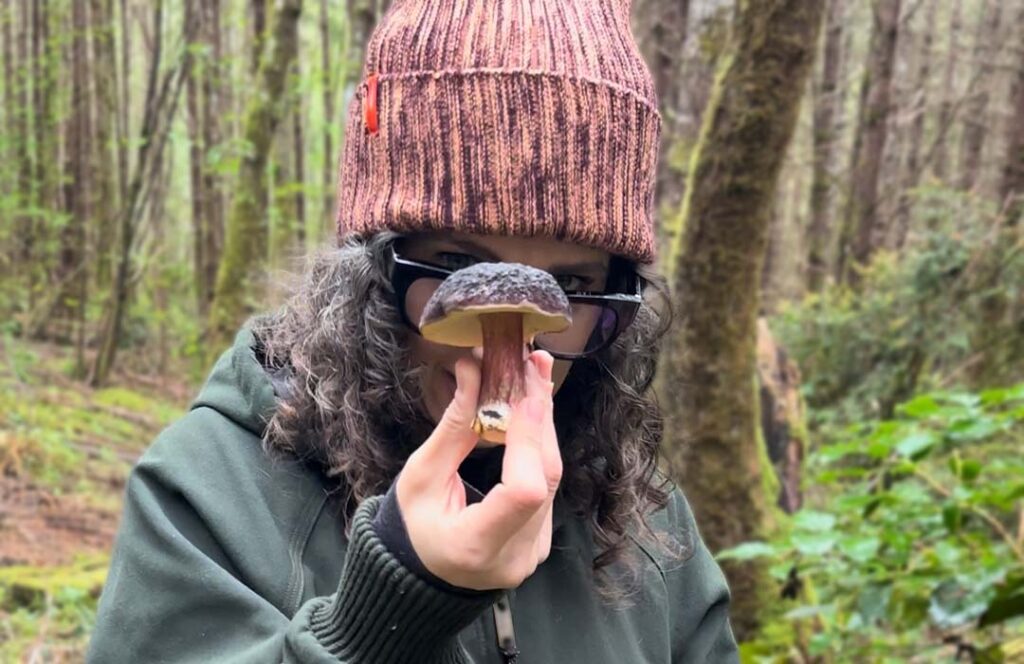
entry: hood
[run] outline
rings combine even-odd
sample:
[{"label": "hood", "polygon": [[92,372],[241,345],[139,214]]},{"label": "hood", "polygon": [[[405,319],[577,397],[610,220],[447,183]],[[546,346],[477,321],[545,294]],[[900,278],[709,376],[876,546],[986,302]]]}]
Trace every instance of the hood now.
[{"label": "hood", "polygon": [[247,326],[237,333],[233,345],[220,356],[191,408],[210,407],[260,437],[276,408],[274,387],[270,376],[258,360],[256,354],[257,342],[253,333]]}]

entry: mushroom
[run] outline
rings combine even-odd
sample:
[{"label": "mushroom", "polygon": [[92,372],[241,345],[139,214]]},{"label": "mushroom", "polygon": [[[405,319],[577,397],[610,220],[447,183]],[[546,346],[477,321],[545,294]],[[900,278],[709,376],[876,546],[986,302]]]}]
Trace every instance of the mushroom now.
[{"label": "mushroom", "polygon": [[421,335],[430,341],[460,347],[483,346],[481,386],[473,428],[482,439],[503,444],[513,405],[525,396],[525,344],[530,344],[538,333],[563,331],[573,323],[571,306],[563,290],[548,272],[517,263],[479,263],[456,271],[441,283],[426,304],[419,323]]}]

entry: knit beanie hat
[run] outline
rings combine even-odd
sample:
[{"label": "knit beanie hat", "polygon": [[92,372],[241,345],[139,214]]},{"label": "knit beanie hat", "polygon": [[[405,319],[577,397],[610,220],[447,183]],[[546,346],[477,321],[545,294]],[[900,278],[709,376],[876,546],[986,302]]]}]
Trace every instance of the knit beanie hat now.
[{"label": "knit beanie hat", "polygon": [[524,236],[542,235],[599,248],[644,263],[654,263],[653,196],[661,123],[652,77],[632,37],[629,18],[630,0],[394,0],[371,36],[359,86],[349,106],[339,180],[337,223],[339,238],[389,229],[402,233],[433,230]]}]

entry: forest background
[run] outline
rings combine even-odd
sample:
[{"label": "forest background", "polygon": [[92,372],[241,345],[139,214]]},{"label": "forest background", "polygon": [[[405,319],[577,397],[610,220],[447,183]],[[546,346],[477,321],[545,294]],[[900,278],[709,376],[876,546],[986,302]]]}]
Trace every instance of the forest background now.
[{"label": "forest background", "polygon": [[[734,597],[733,622],[747,662],[1024,661],[1024,140],[1024,0],[632,0],[632,28],[656,81],[664,121],[657,191],[659,256],[680,316],[665,347],[656,382],[666,416],[663,462],[694,504],[702,532],[729,575]],[[79,661],[89,636],[128,471],[157,431],[184,412],[213,360],[246,316],[280,301],[281,288],[309,252],[333,241],[336,172],[346,110],[360,77],[364,46],[387,0],[0,0],[0,661]]]}]

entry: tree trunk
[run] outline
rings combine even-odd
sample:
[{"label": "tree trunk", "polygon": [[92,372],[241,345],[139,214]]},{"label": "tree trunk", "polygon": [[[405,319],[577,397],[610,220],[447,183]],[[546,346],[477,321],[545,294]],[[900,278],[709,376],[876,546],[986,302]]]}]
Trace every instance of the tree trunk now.
[{"label": "tree trunk", "polygon": [[678,210],[685,182],[685,164],[674,162],[672,147],[680,137],[679,119],[682,114],[682,98],[683,86],[682,65],[688,29],[690,0],[635,0],[631,11],[635,34],[652,73],[663,119],[655,194],[658,205],[656,212],[656,226],[660,245],[671,240],[668,233],[672,227],[662,218],[667,210]]},{"label": "tree trunk", "polygon": [[1017,45],[1017,62],[1011,85],[1010,106],[1013,112],[1007,127],[1005,142],[1007,149],[1006,160],[1003,166],[999,188],[999,198],[1009,226],[1021,225],[1019,220],[1024,213],[1024,46],[1024,5],[1021,10],[1015,21],[1012,33],[1015,37],[1009,42]]},{"label": "tree trunk", "polygon": [[941,107],[937,124],[937,134],[931,160],[935,176],[941,180],[945,180],[948,172],[948,135],[953,122],[953,117],[957,61],[963,55],[960,51],[959,40],[962,29],[962,0],[952,0],[949,29],[949,41],[943,78]]},{"label": "tree trunk", "polygon": [[[200,67],[191,67],[186,82],[186,122],[190,145],[189,156],[189,176],[191,191],[191,213],[193,238],[193,273],[197,310],[204,317],[208,312],[208,289],[205,277],[206,253],[206,231],[204,177],[203,179],[205,156],[208,148],[203,141],[203,133],[200,96],[201,84],[200,77],[206,76],[207,67],[211,66],[210,57],[205,57]],[[202,11],[202,7],[196,7],[198,3],[188,2],[186,6],[186,22],[194,21],[193,12]]]},{"label": "tree trunk", "polygon": [[324,154],[323,162],[322,181],[324,192],[323,208],[324,224],[332,228],[335,214],[334,191],[336,175],[335,171],[336,165],[334,155],[332,135],[336,120],[334,110],[335,88],[335,79],[332,68],[329,13],[328,8],[328,0],[320,0],[319,24],[321,36],[321,77],[323,110],[324,116],[322,141]]},{"label": "tree trunk", "polygon": [[[59,158],[56,122],[54,116],[56,89],[56,51],[50,37],[51,14],[48,0],[40,0],[33,4],[33,63],[32,74],[34,82],[33,121],[35,132],[36,155],[35,172],[37,210],[55,210],[58,205]],[[34,306],[34,298],[38,285],[45,282],[45,276],[40,271],[49,267],[49,258],[40,251],[27,271],[30,282],[30,306]],[[37,223],[35,231],[29,239],[34,243],[46,244],[46,223]]]},{"label": "tree trunk", "polygon": [[[220,118],[228,111],[229,105],[226,100],[225,90],[230,90],[223,61],[220,0],[201,0],[204,11],[204,33],[211,49],[212,58],[208,59],[203,70],[202,87],[202,141],[207,151],[219,146],[222,140],[222,126]],[[222,177],[204,161],[203,178],[204,208],[204,263],[202,267],[204,285],[202,315],[205,320],[212,302],[217,272],[224,243],[224,223],[225,209]]]},{"label": "tree trunk", "polygon": [[[74,322],[78,318],[85,294],[84,286],[87,281],[87,267],[86,254],[93,198],[92,171],[90,141],[92,123],[90,114],[88,55],[88,23],[85,2],[72,2],[71,7],[71,36],[70,47],[66,55],[71,78],[71,109],[65,125],[65,151],[66,175],[64,189],[65,211],[69,218],[61,233],[60,261],[57,273],[60,291],[54,318],[63,325],[58,335],[66,342],[72,342]],[[77,366],[76,372],[84,371],[84,366]]]},{"label": "tree trunk", "polygon": [[292,133],[294,168],[294,194],[295,232],[294,241],[302,253],[305,249],[306,237],[305,158],[303,115],[302,97],[297,97],[292,120]]},{"label": "tree trunk", "polygon": [[[767,242],[768,218],[786,148],[794,132],[800,100],[813,59],[823,11],[820,0],[749,0],[738,5],[730,56],[724,60],[697,146],[682,212],[682,233],[671,253],[675,309],[687,313],[673,337],[668,340],[659,377],[661,395],[673,394],[674,400],[665,400],[666,434],[663,449],[671,471],[692,501],[701,531],[713,551],[764,536],[768,510],[761,459],[766,454],[757,441],[757,400],[755,386],[755,339],[760,287],[759,280]],[[733,623],[739,638],[749,636],[760,622],[760,608],[771,583],[763,563],[726,565],[734,598]],[[695,387],[680,394],[678,385]]]},{"label": "tree trunk", "polygon": [[980,11],[974,45],[974,60],[978,69],[976,85],[967,104],[963,118],[964,123],[961,146],[959,188],[965,192],[974,189],[981,167],[981,158],[989,124],[988,111],[992,76],[997,55],[997,49],[993,46],[998,40],[1002,12],[1001,8],[1002,0],[985,0]]},{"label": "tree trunk", "polygon": [[272,20],[271,46],[260,67],[259,90],[253,95],[244,123],[244,141],[250,148],[242,160],[234,188],[235,196],[227,223],[225,248],[218,273],[209,326],[210,340],[208,346],[212,353],[228,343],[234,330],[253,309],[246,296],[254,296],[257,302],[262,292],[263,269],[267,259],[268,227],[265,207],[259,203],[266,200],[266,165],[273,137],[284,111],[281,104],[291,64],[295,60],[298,44],[297,26],[302,4],[300,0],[284,0],[277,5]]},{"label": "tree trunk", "polygon": [[[0,198],[12,201],[17,191],[16,178],[8,166],[15,161],[15,152],[9,144],[10,138],[16,135],[13,125],[12,117],[15,107],[13,90],[14,78],[13,20],[15,15],[9,0],[0,0],[0,58],[2,58],[3,76],[2,88],[4,97],[0,101],[0,130],[5,139],[0,150]],[[0,278],[8,278],[19,271],[20,246],[21,240],[18,233],[8,230],[17,227],[14,215],[4,207],[0,207],[0,274]]]},{"label": "tree trunk", "polygon": [[[99,238],[108,238],[114,235],[114,214],[118,204],[115,195],[115,177],[117,173],[115,166],[114,140],[116,133],[115,121],[117,106],[116,56],[114,46],[113,11],[111,0],[89,0],[91,14],[95,105],[94,184],[95,200],[94,217],[96,221],[96,231]],[[96,276],[98,284],[106,284],[110,277],[110,268],[113,257],[110,244],[102,241],[96,244]]]},{"label": "tree trunk", "polygon": [[[148,73],[144,111],[133,175],[129,184],[128,195],[123,202],[118,217],[118,256],[113,287],[105,309],[102,340],[90,372],[89,383],[95,387],[105,383],[113,366],[120,339],[123,318],[129,303],[131,282],[133,273],[132,250],[139,224],[146,214],[152,189],[156,182],[162,155],[184,83],[188,76],[192,57],[190,48],[184,48],[176,63],[160,76],[163,46],[163,0],[153,2],[153,54]],[[184,41],[187,46],[194,38],[197,30],[194,11],[188,7],[197,0],[186,0],[187,16],[184,26]]]},{"label": "tree trunk", "polygon": [[893,245],[898,249],[902,248],[908,235],[914,190],[918,186],[922,173],[921,150],[928,104],[928,83],[930,79],[936,17],[938,0],[925,0],[927,4],[924,24],[917,55],[919,59],[912,108],[912,119],[908,139],[908,147],[904,175],[895,217]]},{"label": "tree trunk", "polygon": [[[32,198],[34,164],[30,141],[30,110],[29,106],[30,90],[34,88],[29,63],[29,38],[31,34],[30,3],[24,0],[21,4],[20,20],[14,31],[17,64],[12,88],[14,103],[8,108],[13,120],[10,125],[13,130],[10,136],[14,146],[16,170],[17,174],[13,199],[16,212],[16,236],[21,239],[17,258],[22,270],[33,273],[35,269],[36,254],[35,239],[37,228],[30,211],[36,201]],[[28,285],[34,290],[34,282]],[[13,10],[10,19],[15,19]]]},{"label": "tree trunk", "polygon": [[819,292],[824,286],[828,270],[831,241],[831,204],[834,176],[832,171],[839,137],[836,124],[836,112],[842,100],[839,85],[839,68],[845,18],[845,0],[829,0],[826,22],[826,32],[820,81],[813,87],[814,112],[813,121],[813,157],[810,211],[811,220],[807,235],[808,248],[807,283],[809,292]]},{"label": "tree trunk", "polygon": [[874,20],[866,67],[861,84],[861,92],[850,189],[844,216],[844,226],[837,269],[837,280],[857,284],[857,271],[851,263],[862,266],[867,264],[878,245],[877,235],[879,194],[879,176],[886,145],[893,68],[898,34],[901,0],[876,0],[873,9]]},{"label": "tree trunk", "polygon": [[127,194],[130,153],[127,138],[131,133],[129,112],[130,106],[130,71],[131,33],[129,23],[129,9],[128,0],[120,0],[121,44],[121,69],[119,103],[117,130],[118,136],[118,170],[119,198],[122,203],[126,198]]}]

